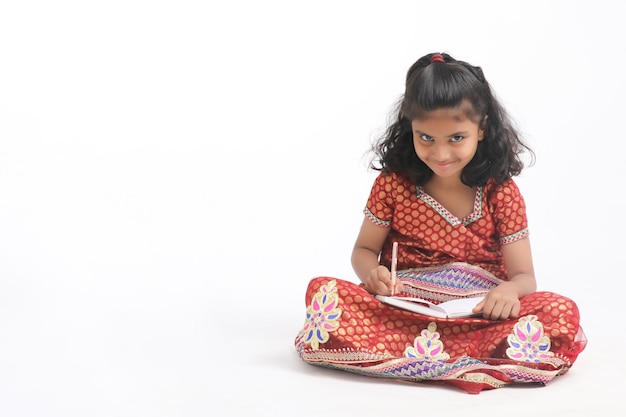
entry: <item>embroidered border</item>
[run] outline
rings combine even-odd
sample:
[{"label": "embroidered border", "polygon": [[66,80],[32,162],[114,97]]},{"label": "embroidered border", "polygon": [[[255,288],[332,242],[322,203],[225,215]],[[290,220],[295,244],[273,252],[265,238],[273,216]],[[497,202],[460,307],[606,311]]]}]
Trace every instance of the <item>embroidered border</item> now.
[{"label": "embroidered border", "polygon": [[373,214],[366,206],[363,211],[364,214],[375,224],[379,226],[386,227],[390,227],[391,225],[391,220],[387,221],[380,219]]},{"label": "embroidered border", "polygon": [[425,192],[422,186],[418,186],[416,190],[417,197],[428,205],[437,212],[453,226],[457,226],[462,224],[466,226],[482,217],[482,207],[483,187],[478,187],[475,195],[473,212],[466,216],[460,219],[455,216],[431,196]]},{"label": "embroidered border", "polygon": [[505,244],[509,244],[521,239],[524,238],[529,235],[529,230],[530,229],[526,228],[518,232],[511,235],[505,236],[500,238],[499,240],[503,245]]},{"label": "embroidered border", "polygon": [[503,281],[482,268],[462,262],[457,262],[436,266],[398,271],[397,275],[404,285],[403,292],[415,297],[424,298],[436,302],[441,302],[456,298],[460,298],[484,294],[498,285]]}]

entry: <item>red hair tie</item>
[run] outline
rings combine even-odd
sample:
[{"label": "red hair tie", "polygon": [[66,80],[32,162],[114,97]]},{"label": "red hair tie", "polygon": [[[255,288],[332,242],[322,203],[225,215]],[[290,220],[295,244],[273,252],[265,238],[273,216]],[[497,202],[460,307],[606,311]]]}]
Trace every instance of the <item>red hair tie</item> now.
[{"label": "red hair tie", "polygon": [[440,62],[445,63],[444,57],[441,54],[437,53],[433,55],[432,56],[430,61],[431,63],[436,62]]}]

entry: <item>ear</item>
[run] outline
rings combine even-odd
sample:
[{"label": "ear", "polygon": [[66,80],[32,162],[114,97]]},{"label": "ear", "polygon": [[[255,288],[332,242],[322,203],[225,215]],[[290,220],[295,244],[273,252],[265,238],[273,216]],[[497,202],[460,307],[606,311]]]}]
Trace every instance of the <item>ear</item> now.
[{"label": "ear", "polygon": [[480,124],[478,132],[478,140],[481,141],[483,140],[485,132],[487,129],[487,121],[488,115],[485,115],[485,116],[481,123]]}]

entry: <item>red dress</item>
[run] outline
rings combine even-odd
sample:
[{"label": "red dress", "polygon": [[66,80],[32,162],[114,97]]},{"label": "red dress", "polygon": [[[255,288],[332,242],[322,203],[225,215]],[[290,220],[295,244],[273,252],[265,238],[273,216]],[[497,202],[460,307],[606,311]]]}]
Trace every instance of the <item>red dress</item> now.
[{"label": "red dress", "polygon": [[[455,385],[471,393],[515,383],[547,384],[556,376],[566,372],[586,345],[585,334],[580,326],[577,305],[571,300],[555,293],[536,292],[521,299],[521,310],[517,319],[496,322],[480,318],[439,319],[403,310],[381,303],[358,284],[337,278],[319,277],[310,281],[306,294],[306,321],[294,341],[299,355],[309,363],[371,376],[412,381],[440,381]],[[501,185],[491,181],[477,189],[473,212],[462,219],[457,218],[406,177],[398,174],[380,174],[374,182],[364,213],[377,224],[391,229],[381,253],[381,264],[390,266],[392,241],[398,241],[398,276],[403,282],[408,293],[439,302],[472,294],[487,292],[507,277],[501,247],[529,235],[524,201],[513,179]]]}]

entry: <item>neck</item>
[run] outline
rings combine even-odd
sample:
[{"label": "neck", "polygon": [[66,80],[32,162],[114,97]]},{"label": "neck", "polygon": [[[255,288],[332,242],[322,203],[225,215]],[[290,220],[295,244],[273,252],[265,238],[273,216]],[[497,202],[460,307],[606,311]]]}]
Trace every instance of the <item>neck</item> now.
[{"label": "neck", "polygon": [[469,187],[462,182],[460,176],[456,177],[451,177],[445,178],[436,176],[432,176],[426,184],[426,185],[432,187],[450,189],[454,189],[473,188]]}]

